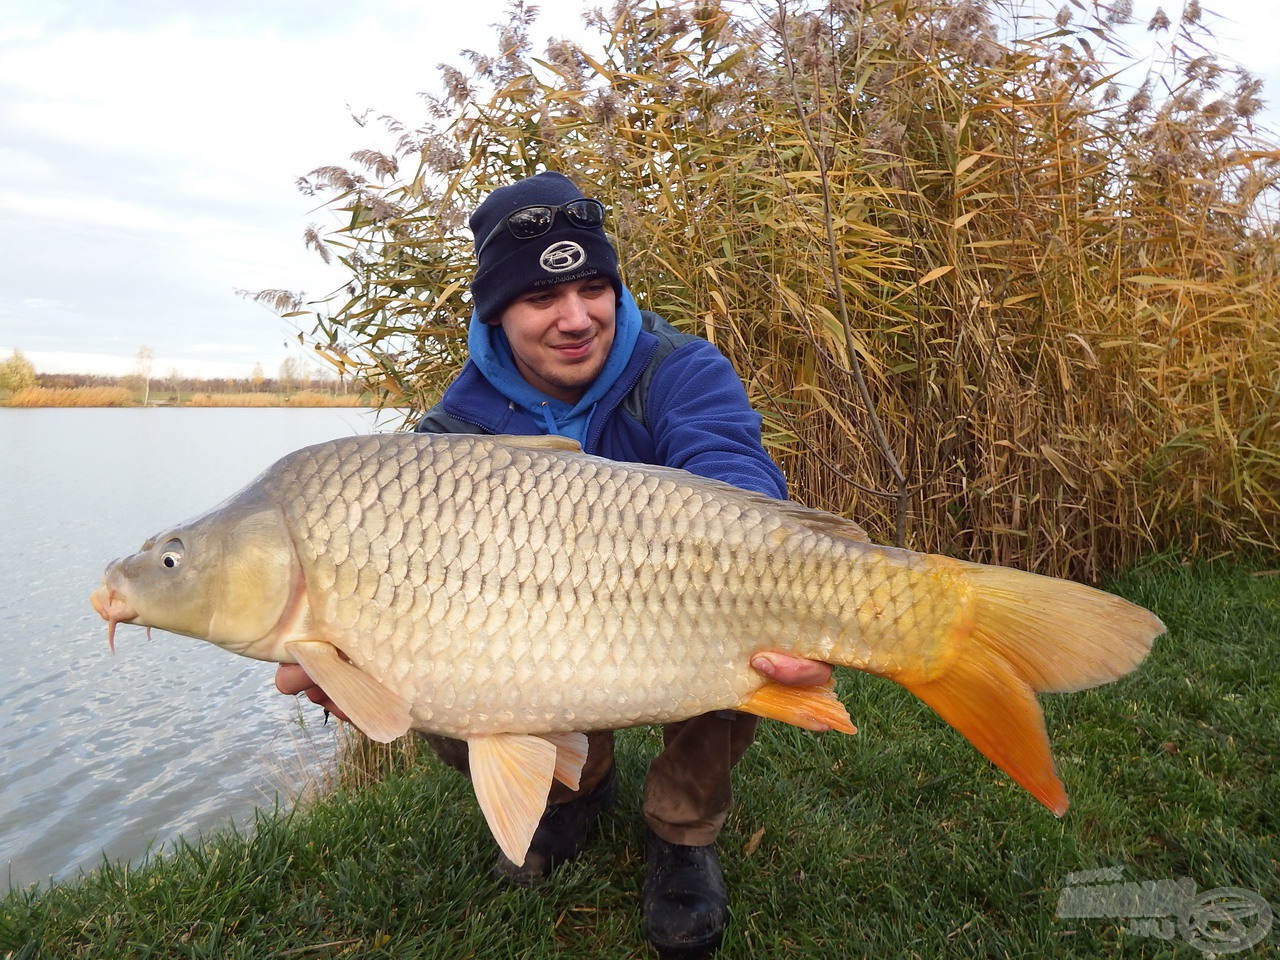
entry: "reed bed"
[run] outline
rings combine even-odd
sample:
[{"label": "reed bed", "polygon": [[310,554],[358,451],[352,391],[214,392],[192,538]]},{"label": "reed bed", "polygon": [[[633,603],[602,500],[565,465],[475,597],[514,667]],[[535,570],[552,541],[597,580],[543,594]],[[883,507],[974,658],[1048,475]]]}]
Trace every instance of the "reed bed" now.
[{"label": "reed bed", "polygon": [[286,396],[283,404],[290,407],[362,407],[370,405],[368,398],[359,393],[345,394],[333,394],[305,390]]},{"label": "reed bed", "polygon": [[16,407],[121,407],[134,405],[131,392],[125,388],[96,386],[65,388],[50,388],[34,386],[15,391],[4,401],[6,405]]},{"label": "reed bed", "polygon": [[444,91],[417,126],[386,120],[395,146],[356,153],[353,167],[318,167],[301,184],[341,214],[344,226],[326,235],[312,227],[306,242],[352,271],[342,296],[306,306],[284,297],[294,316],[310,314],[312,345],[388,403],[421,412],[463,361],[472,257],[464,217],[491,187],[543,169],[561,170],[608,203],[627,281],[643,305],[712,340],[732,359],[765,419],[766,441],[789,475],[794,498],[856,517],[880,540],[1094,581],[1149,551],[1229,552],[1241,544],[1280,550],[1280,285],[1275,206],[1280,149],[1253,125],[1261,84],[1217,58],[1198,2],[1149,28],[1166,42],[1167,57],[1120,87],[1112,76],[1125,57],[1116,33],[1127,7],[1069,5],[1052,22],[1017,18],[997,2],[835,1],[825,4],[625,3],[589,19],[599,43],[530,52],[531,8],[515,2],[496,52],[443,68]]},{"label": "reed bed", "polygon": [[196,407],[273,407],[281,405],[281,398],[274,394],[250,392],[234,393],[208,393],[198,392],[191,395],[186,405]]}]

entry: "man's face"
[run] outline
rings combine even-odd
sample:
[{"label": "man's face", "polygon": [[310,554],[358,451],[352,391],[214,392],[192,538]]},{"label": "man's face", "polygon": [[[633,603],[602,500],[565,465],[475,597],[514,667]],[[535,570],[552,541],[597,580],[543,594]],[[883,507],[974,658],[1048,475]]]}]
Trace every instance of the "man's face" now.
[{"label": "man's face", "polygon": [[602,370],[614,338],[615,328],[616,296],[612,284],[606,278],[591,278],[528,291],[509,304],[499,318],[519,371],[530,384],[547,395],[571,404],[577,402]]}]

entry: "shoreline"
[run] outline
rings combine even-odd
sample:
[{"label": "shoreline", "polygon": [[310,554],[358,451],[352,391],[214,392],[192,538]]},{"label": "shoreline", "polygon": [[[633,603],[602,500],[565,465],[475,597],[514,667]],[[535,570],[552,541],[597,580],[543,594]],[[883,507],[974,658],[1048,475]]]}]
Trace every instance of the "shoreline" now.
[{"label": "shoreline", "polygon": [[19,391],[8,397],[0,398],[0,408],[26,409],[47,408],[269,408],[277,407],[290,408],[366,408],[378,405],[373,399],[363,394],[334,395],[306,390],[290,393],[200,391],[183,394],[175,394],[145,401],[124,388],[102,387],[55,388],[35,387]]}]

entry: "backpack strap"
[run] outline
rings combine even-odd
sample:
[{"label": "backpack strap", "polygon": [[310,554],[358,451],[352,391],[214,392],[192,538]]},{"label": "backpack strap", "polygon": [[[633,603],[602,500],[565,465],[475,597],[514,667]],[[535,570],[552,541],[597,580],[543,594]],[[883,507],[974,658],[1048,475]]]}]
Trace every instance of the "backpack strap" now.
[{"label": "backpack strap", "polygon": [[414,428],[414,432],[457,434],[487,434],[491,432],[478,425],[449,414],[444,409],[442,400],[422,416]]},{"label": "backpack strap", "polygon": [[647,310],[641,311],[642,329],[659,339],[655,351],[634,385],[618,406],[643,427],[648,428],[645,414],[649,388],[658,369],[668,356],[684,344],[702,339],[694,335],[681,332],[656,313]]}]

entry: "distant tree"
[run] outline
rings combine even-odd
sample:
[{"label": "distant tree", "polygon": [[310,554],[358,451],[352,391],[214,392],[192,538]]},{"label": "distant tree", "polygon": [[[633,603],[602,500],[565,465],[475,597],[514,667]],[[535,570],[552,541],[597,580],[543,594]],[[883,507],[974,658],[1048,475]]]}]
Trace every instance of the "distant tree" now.
[{"label": "distant tree", "polygon": [[149,405],[149,391],[152,367],[154,360],[154,352],[148,345],[141,345],[138,350],[136,356],[136,369],[142,384],[144,396],[143,401],[144,406]]},{"label": "distant tree", "polygon": [[0,364],[0,391],[7,392],[13,392],[37,385],[34,367],[16,347],[9,359]]},{"label": "distant tree", "polygon": [[279,377],[280,389],[285,392],[291,392],[300,388],[307,378],[302,361],[295,357],[291,356],[282,361],[279,371]]},{"label": "distant tree", "polygon": [[265,375],[261,362],[254,364],[251,375],[252,386],[255,391],[260,390],[265,380]]},{"label": "distant tree", "polygon": [[336,396],[339,390],[339,376],[336,370],[327,366],[320,367],[310,366],[308,375],[311,387],[318,390],[327,392]]}]

